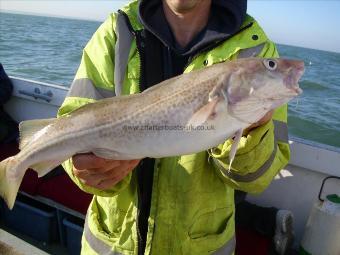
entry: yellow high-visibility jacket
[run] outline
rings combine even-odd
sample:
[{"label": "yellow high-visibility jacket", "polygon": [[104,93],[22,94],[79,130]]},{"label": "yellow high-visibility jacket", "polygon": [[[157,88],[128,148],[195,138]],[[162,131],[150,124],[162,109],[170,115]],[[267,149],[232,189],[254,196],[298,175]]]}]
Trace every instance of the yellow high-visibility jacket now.
[{"label": "yellow high-visibility jacket", "polygon": [[[252,193],[258,193],[264,190],[278,172],[289,162],[289,148],[287,136],[287,105],[276,110],[272,120],[266,124],[253,130],[241,139],[232,170],[228,172],[229,154],[232,143],[229,139],[209,152],[205,151],[195,154],[157,159],[154,168],[152,195],[145,254],[161,255],[200,254],[233,254],[235,246],[234,215],[234,188]],[[136,226],[138,198],[135,171],[112,188],[103,191],[85,185],[73,175],[71,159],[63,164],[65,169],[76,184],[83,190],[94,195],[87,214],[82,243],[82,254],[121,254],[136,255],[138,250],[138,241]],[[144,29],[137,19],[137,0],[124,7],[121,14],[113,13],[99,28],[85,47],[79,68],[70,91],[59,111],[59,116],[67,114],[83,105],[101,98],[115,95],[115,75],[116,45],[118,38],[119,15],[125,14],[133,29],[138,30]],[[194,58],[184,72],[188,72],[224,61],[235,59],[246,50],[257,49],[259,57],[279,57],[276,48],[253,18],[248,15],[241,31],[221,44]],[[136,44],[136,40],[133,36],[127,57],[127,64],[120,90],[123,95],[139,93],[140,59]]]}]

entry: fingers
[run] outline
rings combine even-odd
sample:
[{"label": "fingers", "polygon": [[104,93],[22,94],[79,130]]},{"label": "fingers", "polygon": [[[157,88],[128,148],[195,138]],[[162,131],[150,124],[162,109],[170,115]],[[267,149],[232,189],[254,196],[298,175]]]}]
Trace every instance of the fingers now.
[{"label": "fingers", "polygon": [[131,164],[127,168],[123,169],[122,170],[119,175],[114,175],[113,178],[105,179],[99,181],[94,187],[98,189],[104,190],[108,189],[112,187],[125,178],[134,168]]},{"label": "fingers", "polygon": [[268,112],[260,119],[260,120],[255,123],[251,125],[252,128],[260,126],[266,123],[271,119],[273,114],[273,110],[272,110]]},{"label": "fingers", "polygon": [[244,130],[243,135],[246,135],[251,131],[256,128],[265,124],[269,121],[270,121],[273,115],[274,110],[270,110],[272,111],[267,112],[258,122],[254,123],[248,127],[248,128]]},{"label": "fingers", "polygon": [[258,125],[262,125],[266,123],[272,118],[273,114],[274,111],[272,110],[268,112],[263,116],[265,117],[263,117],[258,121]]},{"label": "fingers", "polygon": [[79,170],[95,168],[100,168],[105,165],[106,161],[105,159],[101,158],[98,157],[93,154],[89,153],[85,154],[78,154],[73,156],[72,158],[74,167]]},{"label": "fingers", "polygon": [[[107,179],[112,178],[117,175],[121,172],[126,170],[130,166],[129,162],[124,162],[118,161],[113,164],[106,165],[102,168],[96,168],[86,169],[80,170],[74,167],[73,171],[75,175],[79,178],[86,179],[91,179],[89,178],[96,179],[94,178],[101,179]],[[113,167],[110,166],[113,165]]]},{"label": "fingers", "polygon": [[119,182],[127,176],[138,164],[141,160],[108,160],[97,157],[92,154],[78,154],[73,157],[73,173],[85,184],[92,187],[104,190],[109,188],[113,186]]},{"label": "fingers", "polygon": [[106,189],[113,186],[119,182],[127,176],[133,169],[132,165],[127,162],[123,162],[120,166],[103,173],[91,171],[82,171],[78,177],[83,183],[89,186],[100,189]]},{"label": "fingers", "polygon": [[129,166],[133,168],[137,167],[137,166],[140,162],[142,160],[138,159],[135,159],[137,160],[131,160],[129,164],[131,165]]}]

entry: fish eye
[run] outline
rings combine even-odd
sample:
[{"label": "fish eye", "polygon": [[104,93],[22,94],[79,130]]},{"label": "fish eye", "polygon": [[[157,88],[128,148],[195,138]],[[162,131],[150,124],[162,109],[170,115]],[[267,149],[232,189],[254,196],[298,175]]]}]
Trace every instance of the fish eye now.
[{"label": "fish eye", "polygon": [[265,59],[263,62],[264,65],[267,69],[272,71],[276,69],[277,67],[277,62],[275,60],[271,59]]}]

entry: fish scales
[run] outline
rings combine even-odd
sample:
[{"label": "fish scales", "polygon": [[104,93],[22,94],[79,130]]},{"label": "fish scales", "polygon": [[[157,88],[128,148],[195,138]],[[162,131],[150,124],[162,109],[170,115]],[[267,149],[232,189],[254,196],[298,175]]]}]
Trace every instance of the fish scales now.
[{"label": "fish scales", "polygon": [[[297,83],[304,70],[303,62],[294,60],[249,58],[221,63],[167,80],[139,94],[105,99],[84,106],[58,119],[26,121],[20,124],[21,141],[20,146],[21,151],[17,155],[0,162],[0,194],[5,200],[9,208],[13,207],[17,192],[23,176],[27,168],[33,168],[41,176],[47,173],[62,162],[78,153],[91,152],[100,157],[111,159],[137,159],[147,157],[157,158],[195,153],[206,150],[215,146],[236,134],[242,134],[242,131],[260,119],[270,110],[282,105],[302,92]],[[231,150],[235,152],[237,144]]]}]

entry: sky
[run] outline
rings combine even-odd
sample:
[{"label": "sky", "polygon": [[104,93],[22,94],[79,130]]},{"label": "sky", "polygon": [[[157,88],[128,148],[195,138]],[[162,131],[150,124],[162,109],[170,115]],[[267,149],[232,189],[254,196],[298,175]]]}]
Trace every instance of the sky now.
[{"label": "sky", "polygon": [[[248,13],[257,19],[271,40],[278,43],[337,52],[340,52],[340,0],[248,0]],[[55,0],[0,0],[0,11],[6,11],[25,12],[45,15],[50,16],[62,16],[93,20],[103,20],[112,12],[116,10],[129,1],[121,0]]]}]

